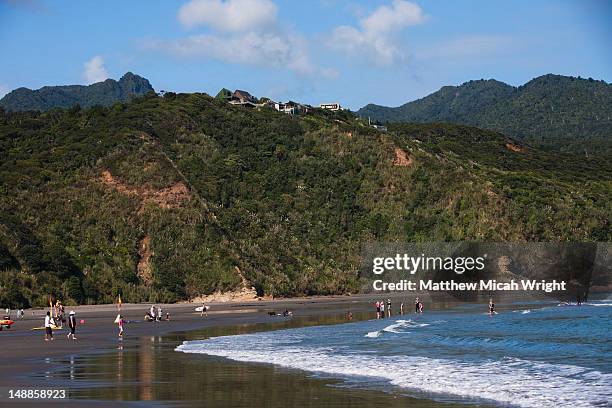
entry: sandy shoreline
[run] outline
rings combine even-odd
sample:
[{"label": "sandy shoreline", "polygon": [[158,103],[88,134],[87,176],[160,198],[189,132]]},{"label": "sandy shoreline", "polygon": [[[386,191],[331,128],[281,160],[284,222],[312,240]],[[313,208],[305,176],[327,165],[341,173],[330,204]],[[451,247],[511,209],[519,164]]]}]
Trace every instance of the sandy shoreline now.
[{"label": "sandy shoreline", "polygon": [[[269,311],[281,312],[286,309],[290,309],[295,317],[345,313],[349,310],[356,312],[371,311],[372,295],[301,298],[260,301],[213,303],[207,317],[202,317],[194,310],[199,305],[195,303],[187,303],[160,305],[165,313],[170,312],[171,321],[146,322],[142,319],[151,304],[122,304],[122,313],[129,322],[125,326],[124,340],[119,342],[117,325],[113,323],[117,313],[117,305],[90,305],[66,307],[66,311],[75,310],[78,320],[84,319],[86,323],[77,325],[77,341],[66,339],[67,329],[54,331],[55,341],[44,342],[44,330],[30,330],[42,326],[47,309],[27,309],[23,319],[17,319],[13,310],[12,317],[16,322],[12,329],[0,331],[0,342],[4,355],[0,372],[0,387],[6,388],[11,387],[34,388],[45,386],[43,382],[32,375],[43,370],[54,370],[44,362],[91,353],[102,353],[114,350],[121,344],[126,347],[137,342],[144,336],[157,336],[175,332],[185,332],[209,327],[267,323],[283,318],[279,316],[273,317],[268,315]],[[65,405],[65,401],[55,403],[48,400],[46,403]],[[35,402],[24,402],[20,404],[31,404],[35,407]],[[8,403],[0,400],[0,407]]]}]

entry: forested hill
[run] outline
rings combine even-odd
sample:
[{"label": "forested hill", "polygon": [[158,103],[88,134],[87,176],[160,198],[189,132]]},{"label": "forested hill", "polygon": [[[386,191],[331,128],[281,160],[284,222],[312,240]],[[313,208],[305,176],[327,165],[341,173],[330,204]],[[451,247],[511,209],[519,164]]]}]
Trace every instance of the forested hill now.
[{"label": "forested hill", "polygon": [[132,73],[128,72],[118,81],[110,79],[87,86],[79,85],[53,86],[46,86],[37,90],[31,90],[27,88],[19,88],[5,95],[0,101],[0,106],[8,111],[26,111],[30,110],[43,111],[55,108],[70,108],[76,105],[86,108],[96,105],[109,106],[116,102],[125,102],[134,97],[141,96],[154,91],[148,80]]},{"label": "forested hill", "polygon": [[592,154],[612,154],[612,84],[601,81],[549,74],[536,78],[517,88],[495,80],[481,80],[467,82],[459,86],[446,86],[424,98],[393,108],[370,104],[356,112],[361,116],[383,122],[443,122],[473,125],[497,131],[539,145],[543,148]]},{"label": "forested hill", "polygon": [[109,107],[12,113],[0,113],[0,305],[45,305],[50,294],[70,302],[113,302],[120,290],[124,301],[171,301],[253,285],[262,295],[287,296],[356,292],[359,288],[360,244],[369,241],[612,241],[612,164],[605,160],[544,152],[494,132],[458,125],[394,125],[385,133],[373,129],[346,111],[334,113],[316,109],[313,114],[294,117],[269,109],[255,110],[234,106],[202,94],[167,94],[163,98],[153,94]]}]

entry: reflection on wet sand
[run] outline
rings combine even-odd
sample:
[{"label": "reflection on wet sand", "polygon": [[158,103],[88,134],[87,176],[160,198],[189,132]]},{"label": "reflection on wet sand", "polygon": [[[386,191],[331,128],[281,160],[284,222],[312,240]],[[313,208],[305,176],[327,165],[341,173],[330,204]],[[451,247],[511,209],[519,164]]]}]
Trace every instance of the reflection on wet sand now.
[{"label": "reflection on wet sand", "polygon": [[153,349],[155,339],[152,335],[151,337],[145,337],[141,338],[140,352],[138,357],[139,365],[139,399],[145,401],[149,401],[153,400],[153,384],[154,380],[153,376],[154,372]]}]

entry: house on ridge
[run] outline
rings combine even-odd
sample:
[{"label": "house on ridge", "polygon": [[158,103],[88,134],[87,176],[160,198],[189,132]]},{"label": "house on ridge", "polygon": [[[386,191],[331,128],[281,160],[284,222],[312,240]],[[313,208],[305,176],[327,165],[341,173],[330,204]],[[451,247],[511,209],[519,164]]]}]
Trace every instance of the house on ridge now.
[{"label": "house on ridge", "polygon": [[236,105],[240,105],[250,107],[255,107],[258,102],[257,98],[251,95],[249,92],[236,89],[231,97],[230,103]]},{"label": "house on ridge", "polygon": [[231,91],[225,88],[222,88],[217,94],[215,97],[217,99],[228,101],[232,99],[232,95],[233,95]]},{"label": "house on ridge", "polygon": [[320,104],[320,108],[323,109],[325,109],[333,111],[339,111],[341,108],[340,103],[322,103],[324,104]]},{"label": "house on ridge", "polygon": [[308,114],[311,110],[311,106],[305,105],[291,101],[286,103],[278,102],[274,103],[274,108],[278,111],[293,115],[300,114]]}]

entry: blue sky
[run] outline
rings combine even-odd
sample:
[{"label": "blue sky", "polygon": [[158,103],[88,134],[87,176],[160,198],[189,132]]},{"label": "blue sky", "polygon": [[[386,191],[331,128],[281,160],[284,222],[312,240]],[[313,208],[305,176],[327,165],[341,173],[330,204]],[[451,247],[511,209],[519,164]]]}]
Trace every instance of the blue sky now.
[{"label": "blue sky", "polygon": [[256,95],[284,101],[290,99],[313,104],[337,101],[354,110],[370,102],[394,106],[422,97],[446,85],[456,85],[472,79],[494,78],[517,86],[539,75],[553,73],[612,80],[612,27],[612,2],[604,0],[538,0],[524,1],[464,0],[386,0],[358,1],[336,0],[282,1],[267,0],[85,1],[0,0],[0,95],[21,86],[35,89],[47,85],[91,83],[109,77],[117,79],[128,70],[148,78],[157,90],[216,93],[221,87],[245,89]]}]

